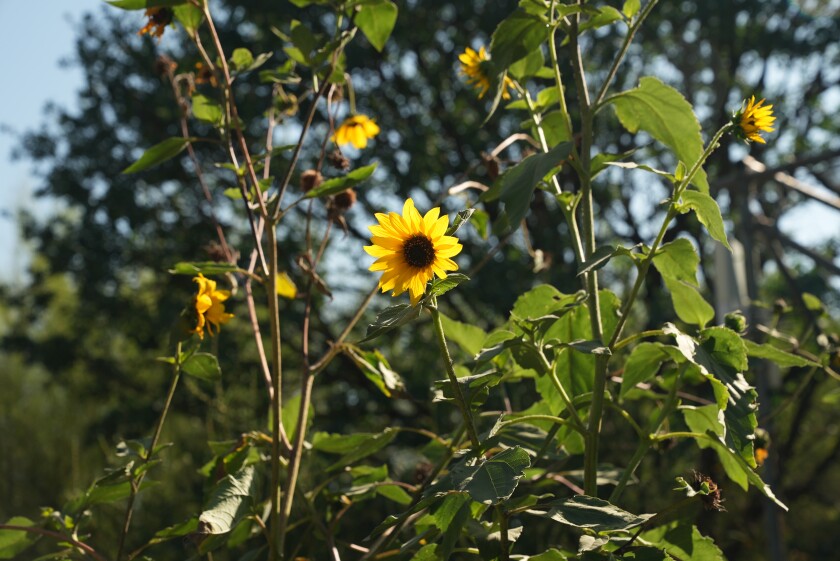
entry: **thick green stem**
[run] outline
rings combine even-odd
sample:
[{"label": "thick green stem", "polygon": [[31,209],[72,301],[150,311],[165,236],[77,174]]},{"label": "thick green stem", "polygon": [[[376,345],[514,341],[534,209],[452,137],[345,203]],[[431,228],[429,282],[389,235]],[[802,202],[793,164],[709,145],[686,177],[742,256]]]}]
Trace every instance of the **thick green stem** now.
[{"label": "thick green stem", "polygon": [[478,453],[480,449],[480,442],[472,416],[472,413],[461,389],[457,376],[454,371],[453,364],[446,340],[442,322],[437,306],[436,299],[432,299],[432,307],[429,308],[432,315],[436,334],[441,351],[445,364],[445,368],[451,384],[454,397],[463,417],[466,429],[475,453]]},{"label": "thick green stem", "polygon": [[271,502],[271,520],[269,530],[269,561],[277,561],[282,553],[278,548],[281,538],[281,527],[286,525],[281,521],[280,502],[280,443],[282,407],[282,363],[279,306],[277,288],[278,253],[277,242],[276,225],[269,220],[267,226],[268,240],[269,269],[268,286],[268,300],[272,345],[271,357],[273,393],[271,403],[272,437],[271,482],[270,498]]},{"label": "thick green stem", "polygon": [[509,552],[510,547],[508,534],[509,528],[509,521],[508,516],[502,505],[497,505],[496,510],[499,518],[500,534],[500,546],[501,552],[500,557],[500,561],[509,561],[510,557]]}]

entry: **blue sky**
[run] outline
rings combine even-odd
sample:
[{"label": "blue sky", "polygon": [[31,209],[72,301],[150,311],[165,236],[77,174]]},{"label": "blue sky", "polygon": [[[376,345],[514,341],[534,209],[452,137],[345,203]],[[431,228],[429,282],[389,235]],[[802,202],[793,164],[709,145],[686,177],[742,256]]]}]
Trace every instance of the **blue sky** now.
[{"label": "blue sky", "polygon": [[[59,60],[73,56],[75,35],[73,22],[79,22],[83,13],[97,10],[104,2],[100,0],[0,0],[0,21],[5,22],[0,37],[0,75],[4,84],[0,90],[0,125],[19,132],[37,127],[43,120],[43,110],[46,103],[51,100],[61,106],[73,108],[75,104],[75,94],[81,84],[82,74],[77,68],[60,68]],[[34,205],[32,193],[37,184],[27,162],[11,162],[10,154],[16,139],[3,131],[0,135],[0,232],[0,281],[13,281],[20,278],[26,263],[25,251],[18,234],[14,216],[16,209],[23,205],[30,208]],[[38,206],[42,213],[48,212],[51,206],[42,204]]]}]

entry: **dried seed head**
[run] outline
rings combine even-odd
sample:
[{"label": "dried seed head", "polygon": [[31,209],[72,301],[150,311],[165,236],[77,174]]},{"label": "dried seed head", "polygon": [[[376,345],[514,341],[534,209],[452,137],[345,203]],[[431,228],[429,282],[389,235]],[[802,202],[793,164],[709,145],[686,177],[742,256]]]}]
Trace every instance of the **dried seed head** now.
[{"label": "dried seed head", "polygon": [[337,149],[331,152],[327,157],[330,164],[334,167],[339,170],[345,171],[350,168],[350,163],[348,159]]},{"label": "dried seed head", "polygon": [[156,59],[154,65],[154,70],[157,75],[164,76],[174,73],[178,66],[177,62],[165,55],[159,55]]},{"label": "dried seed head", "polygon": [[301,191],[308,192],[317,187],[323,182],[323,176],[317,170],[309,169],[301,173],[300,182]]},{"label": "dried seed head", "polygon": [[696,487],[706,493],[700,495],[701,500],[706,510],[724,511],[727,509],[721,504],[725,501],[721,498],[721,490],[717,483],[710,477],[695,471],[694,476]]},{"label": "dried seed head", "polygon": [[357,195],[353,189],[348,189],[335,195],[333,201],[335,208],[341,212],[344,212],[353,206],[357,199]]},{"label": "dried seed head", "polygon": [[500,168],[500,164],[498,158],[492,155],[485,152],[481,152],[482,162],[485,167],[488,179],[492,182],[499,176]]}]

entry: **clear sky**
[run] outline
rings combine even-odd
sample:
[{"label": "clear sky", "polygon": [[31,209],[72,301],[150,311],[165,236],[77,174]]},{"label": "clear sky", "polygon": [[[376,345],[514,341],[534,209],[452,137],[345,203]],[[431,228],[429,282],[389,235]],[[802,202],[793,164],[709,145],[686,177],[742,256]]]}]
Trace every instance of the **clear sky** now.
[{"label": "clear sky", "polygon": [[[2,84],[0,88],[0,125],[17,133],[39,126],[43,121],[43,110],[46,103],[51,100],[61,106],[71,108],[75,105],[75,94],[82,82],[82,74],[77,68],[60,68],[59,60],[72,57],[74,52],[75,26],[85,12],[97,11],[104,2],[100,0],[0,0],[0,21],[4,22],[3,31],[0,35],[0,73]],[[26,162],[11,162],[10,154],[17,141],[7,132],[0,132],[0,281],[13,281],[19,278],[25,266],[25,250],[19,236],[15,217],[16,209],[22,206],[31,207],[34,203],[32,192],[36,187],[36,181],[30,177],[30,165]],[[44,206],[42,211],[48,211],[50,206]]]}]

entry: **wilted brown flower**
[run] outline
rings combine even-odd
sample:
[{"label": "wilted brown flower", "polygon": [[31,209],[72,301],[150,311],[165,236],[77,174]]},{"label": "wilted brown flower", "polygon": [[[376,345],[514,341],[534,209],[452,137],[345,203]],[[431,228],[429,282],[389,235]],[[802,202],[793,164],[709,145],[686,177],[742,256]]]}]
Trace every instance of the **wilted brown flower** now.
[{"label": "wilted brown flower", "polygon": [[300,179],[300,186],[302,191],[307,192],[319,186],[323,180],[321,173],[313,169],[309,169],[302,172]]}]

